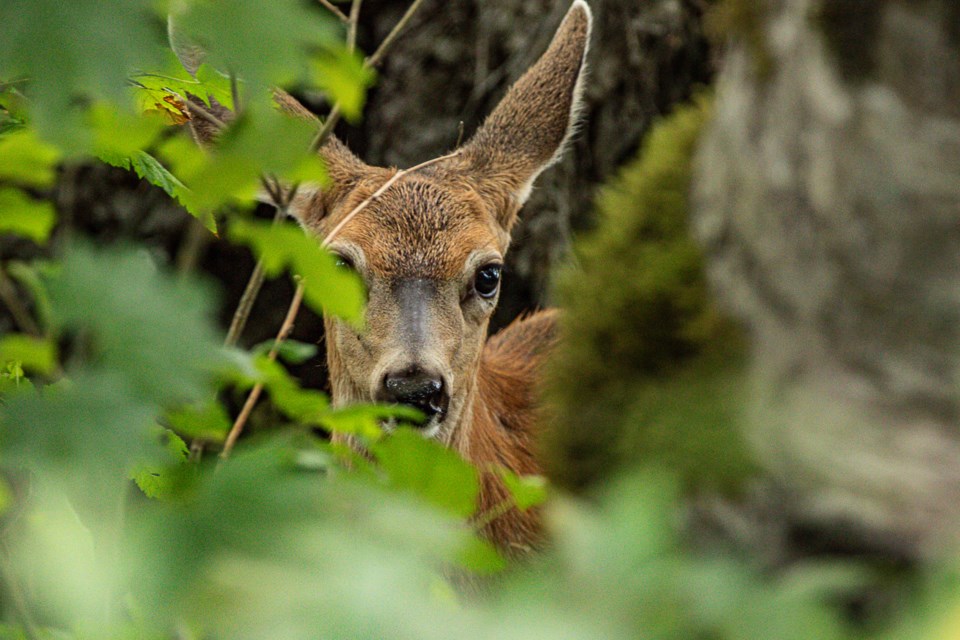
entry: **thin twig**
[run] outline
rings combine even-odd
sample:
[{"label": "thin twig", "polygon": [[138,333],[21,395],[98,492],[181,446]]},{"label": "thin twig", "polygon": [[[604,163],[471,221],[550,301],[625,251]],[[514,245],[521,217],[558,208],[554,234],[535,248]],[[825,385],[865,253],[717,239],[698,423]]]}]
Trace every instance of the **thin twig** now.
[{"label": "thin twig", "polygon": [[311,143],[311,149],[315,152],[320,149],[331,134],[341,115],[340,105],[338,101],[333,107]]},{"label": "thin twig", "polygon": [[239,91],[237,75],[232,70],[229,74],[231,92],[231,96],[233,104],[233,109],[235,113],[239,115],[242,109],[241,100]]},{"label": "thin twig", "polygon": [[[264,386],[262,382],[256,384],[250,393],[240,413],[234,423],[227,437],[220,455],[221,459],[228,458],[263,390]],[[301,281],[297,287],[282,326],[268,355],[269,361],[275,361],[280,347],[292,331],[294,326],[294,321],[301,305],[304,293],[304,286]]]},{"label": "thin twig", "polygon": [[342,22],[347,23],[349,19],[343,12],[328,0],[318,0],[320,3],[322,5],[330,11],[336,18]]},{"label": "thin twig", "polygon": [[42,337],[42,332],[22,301],[18,298],[15,287],[10,279],[7,275],[4,269],[0,268],[0,297],[9,310],[18,326],[27,333],[37,337]]},{"label": "thin twig", "polygon": [[[386,53],[422,3],[422,0],[414,0],[414,1],[372,55],[368,56],[364,61],[364,67],[369,68],[374,68],[381,62]],[[332,132],[340,117],[340,103],[335,103],[323,125],[314,138],[311,144],[311,148],[314,152],[319,149]],[[359,12],[359,2],[355,2],[351,10],[351,16],[355,7]],[[355,31],[355,25],[351,24],[351,29]]]},{"label": "thin twig", "polygon": [[387,35],[373,54],[368,57],[365,62],[365,66],[373,68],[381,62],[387,51],[422,4],[423,0],[415,0],[391,31]]},{"label": "thin twig", "polygon": [[402,177],[426,167],[460,155],[461,151],[457,150],[449,154],[431,159],[405,170],[399,170],[377,190],[370,196],[360,203],[343,218],[326,237],[322,244],[325,248],[350,220],[381,195]]},{"label": "thin twig", "polygon": [[348,20],[348,30],[346,43],[348,51],[353,52],[356,46],[357,33],[359,24],[359,16],[360,8],[362,4],[362,0],[353,0],[351,5],[350,14]]},{"label": "thin twig", "polygon": [[[242,334],[252,309],[263,283],[265,276],[264,268],[262,260],[258,260],[241,297],[233,316],[224,342],[225,346],[232,346],[236,344]],[[276,224],[286,217],[286,209],[278,207],[272,223]]]},{"label": "thin twig", "polygon": [[202,105],[195,101],[191,101],[172,89],[164,88],[164,90],[171,94],[183,103],[188,110],[188,112],[195,113],[222,130],[226,128],[227,124]]}]

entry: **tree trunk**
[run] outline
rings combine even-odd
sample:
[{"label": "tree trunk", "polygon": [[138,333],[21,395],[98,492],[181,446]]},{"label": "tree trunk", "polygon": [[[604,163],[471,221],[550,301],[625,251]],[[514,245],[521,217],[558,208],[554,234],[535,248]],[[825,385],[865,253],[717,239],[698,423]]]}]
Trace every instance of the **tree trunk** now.
[{"label": "tree trunk", "polygon": [[878,546],[915,558],[956,540],[960,515],[960,74],[960,6],[953,0],[900,1],[770,0],[751,29],[760,30],[728,53],[718,84],[715,119],[700,151],[694,226],[708,253],[709,273],[723,303],[746,323],[752,338],[754,387],[749,438],[765,466],[791,499],[780,506],[786,517],[847,544]]}]

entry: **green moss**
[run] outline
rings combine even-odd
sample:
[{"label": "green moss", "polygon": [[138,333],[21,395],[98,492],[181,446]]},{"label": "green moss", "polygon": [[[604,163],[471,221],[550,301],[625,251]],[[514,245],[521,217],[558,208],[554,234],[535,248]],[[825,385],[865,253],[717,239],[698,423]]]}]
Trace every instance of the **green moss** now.
[{"label": "green moss", "polygon": [[637,159],[601,192],[598,202],[599,227],[576,243],[579,267],[558,274],[557,291],[563,311],[563,343],[553,364],[548,394],[555,413],[543,445],[548,472],[559,484],[574,489],[586,487],[627,461],[655,461],[677,469],[692,484],[730,486],[751,467],[737,430],[735,414],[742,382],[740,348],[735,330],[719,314],[710,299],[700,250],[687,231],[692,159],[696,142],[709,114],[709,101],[701,100],[657,124]]}]

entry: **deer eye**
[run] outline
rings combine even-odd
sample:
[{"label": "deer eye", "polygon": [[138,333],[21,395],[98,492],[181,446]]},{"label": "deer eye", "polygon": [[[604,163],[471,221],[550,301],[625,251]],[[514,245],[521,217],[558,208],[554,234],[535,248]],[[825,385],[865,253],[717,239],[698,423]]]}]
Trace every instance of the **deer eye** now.
[{"label": "deer eye", "polygon": [[498,291],[501,275],[502,265],[494,263],[485,265],[477,270],[474,279],[474,289],[480,297],[488,299],[494,297]]},{"label": "deer eye", "polygon": [[353,261],[348,257],[338,253],[334,254],[335,259],[335,263],[338,268],[351,270],[355,269]]}]

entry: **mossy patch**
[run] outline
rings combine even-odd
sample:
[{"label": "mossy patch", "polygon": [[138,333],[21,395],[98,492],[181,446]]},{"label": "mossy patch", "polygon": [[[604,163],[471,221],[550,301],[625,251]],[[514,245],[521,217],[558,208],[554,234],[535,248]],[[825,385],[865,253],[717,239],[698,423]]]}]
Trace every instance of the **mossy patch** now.
[{"label": "mossy patch", "polygon": [[557,291],[564,313],[562,320],[563,341],[552,368],[548,394],[554,414],[542,447],[549,474],[557,483],[572,489],[584,488],[623,464],[646,461],[670,465],[692,484],[730,487],[753,468],[739,434],[736,417],[743,378],[740,339],[712,303],[706,282],[701,251],[690,235],[687,221],[694,149],[710,111],[708,99],[701,99],[655,125],[638,158],[602,191],[598,201],[599,228],[575,243],[579,265],[558,275]]}]

